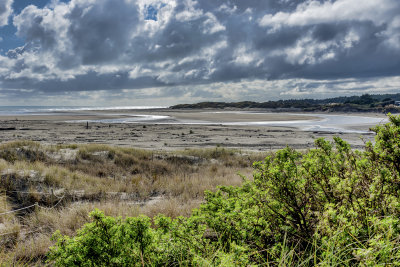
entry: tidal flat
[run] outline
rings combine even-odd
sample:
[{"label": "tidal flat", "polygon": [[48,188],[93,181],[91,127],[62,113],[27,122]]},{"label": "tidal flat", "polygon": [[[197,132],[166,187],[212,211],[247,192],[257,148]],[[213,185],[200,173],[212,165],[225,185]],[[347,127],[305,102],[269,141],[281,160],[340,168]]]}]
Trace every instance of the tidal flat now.
[{"label": "tidal flat", "polygon": [[[215,190],[218,186],[241,185],[244,179],[252,179],[253,162],[260,161],[278,149],[288,146],[302,151],[314,147],[314,140],[320,137],[330,139],[334,136],[339,136],[350,143],[354,149],[363,148],[365,142],[374,138],[374,133],[368,130],[379,121],[385,122],[385,115],[375,114],[360,115],[354,114],[308,114],[248,112],[208,110],[204,111],[173,111],[165,109],[141,111],[94,111],[4,116],[0,117],[0,179],[0,265],[44,265],[49,247],[54,244],[50,237],[58,229],[62,234],[73,235],[84,224],[90,221],[89,212],[96,208],[104,211],[106,215],[127,217],[142,214],[152,217],[161,213],[171,217],[187,216],[204,201],[204,190]],[[345,122],[341,125],[339,118],[344,118]]]},{"label": "tidal flat", "polygon": [[212,148],[216,146],[253,151],[267,151],[279,149],[288,146],[298,149],[304,149],[311,148],[315,139],[322,137],[330,138],[335,135],[339,136],[346,140],[355,148],[362,148],[365,141],[372,140],[374,135],[369,128],[386,121],[385,115],[376,113],[356,114],[275,113],[259,111],[183,110],[156,109],[154,110],[118,110],[59,112],[41,114],[7,115],[0,116],[0,127],[1,141],[26,140],[36,141],[45,144],[104,144],[145,149],[170,151],[188,148]]}]

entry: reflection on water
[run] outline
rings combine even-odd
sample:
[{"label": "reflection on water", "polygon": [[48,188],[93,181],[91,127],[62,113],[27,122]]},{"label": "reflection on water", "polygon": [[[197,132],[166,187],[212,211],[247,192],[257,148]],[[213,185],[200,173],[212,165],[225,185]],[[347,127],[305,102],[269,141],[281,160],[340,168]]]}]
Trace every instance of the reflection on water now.
[{"label": "reflection on water", "polygon": [[[164,120],[171,118],[170,116],[152,115],[141,115],[143,114],[137,115],[132,115],[122,114],[120,115],[124,117],[122,118],[103,119],[91,120],[78,120],[66,121],[69,122],[85,122],[106,123],[139,123],[143,122],[152,123],[159,123],[164,122]],[[106,116],[108,114],[101,114],[102,116]],[[117,116],[119,115],[113,114],[111,115],[113,116]]]},{"label": "reflection on water", "polygon": [[[161,124],[175,124],[198,125],[216,125],[239,126],[282,126],[295,127],[307,131],[347,132],[362,133],[366,133],[369,131],[363,131],[351,129],[352,126],[374,125],[387,122],[387,118],[382,118],[362,116],[340,115],[314,114],[304,114],[282,113],[282,115],[300,116],[309,116],[311,120],[298,120],[276,121],[268,121],[258,120],[242,122],[232,122],[228,121],[212,122],[204,120],[186,120],[178,119],[174,117],[165,115],[143,115],[121,114],[121,118],[90,120],[88,122],[107,123],[138,123]],[[235,112],[233,113],[252,114],[268,114],[268,113],[240,112]],[[72,121],[75,122],[87,122],[86,121],[79,120],[81,121]],[[228,114],[233,112],[224,112]],[[211,112],[209,112],[211,117],[212,116]],[[319,119],[315,119],[316,116]]]}]

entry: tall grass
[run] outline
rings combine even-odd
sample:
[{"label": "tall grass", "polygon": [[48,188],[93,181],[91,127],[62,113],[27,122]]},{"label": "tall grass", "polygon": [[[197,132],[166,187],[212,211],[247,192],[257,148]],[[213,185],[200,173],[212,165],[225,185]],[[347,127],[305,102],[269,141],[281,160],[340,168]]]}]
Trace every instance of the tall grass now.
[{"label": "tall grass", "polygon": [[[400,116],[389,116],[390,123],[373,128],[376,134],[375,143],[367,142],[363,151],[352,150],[349,144],[337,136],[331,142],[320,138],[315,141],[315,148],[303,153],[287,147],[254,164],[253,180],[245,180],[241,186],[221,186],[215,191],[206,191],[203,203],[188,217],[174,217],[170,213],[169,205],[165,205],[165,210],[156,210],[166,213],[172,217],[161,215],[151,218],[143,216],[127,217],[109,217],[99,210],[91,211],[91,222],[83,226],[76,236],[66,236],[56,233],[57,245],[49,252],[49,259],[59,266],[87,263],[95,265],[110,265],[116,262],[131,266],[181,266],[384,266],[398,266],[400,259]],[[210,172],[217,173],[221,170],[214,166],[223,166],[225,151],[209,160]],[[71,261],[71,256],[78,256],[75,261]]]},{"label": "tall grass", "polygon": [[[0,237],[0,265],[43,265],[48,248],[52,243],[50,239],[52,233],[57,230],[66,235],[74,235],[79,228],[89,221],[88,213],[95,208],[104,210],[107,215],[129,217],[143,214],[152,217],[162,213],[174,218],[180,216],[189,216],[192,210],[202,204],[205,190],[213,190],[220,185],[241,185],[242,179],[238,173],[248,176],[252,173],[252,161],[263,159],[264,155],[220,148],[210,149],[194,149],[172,152],[159,152],[130,148],[124,148],[105,145],[44,145],[26,140],[0,144],[0,213],[38,203],[39,208],[26,210],[0,217],[0,234],[11,230],[14,234]],[[7,201],[2,193],[7,192]]]}]

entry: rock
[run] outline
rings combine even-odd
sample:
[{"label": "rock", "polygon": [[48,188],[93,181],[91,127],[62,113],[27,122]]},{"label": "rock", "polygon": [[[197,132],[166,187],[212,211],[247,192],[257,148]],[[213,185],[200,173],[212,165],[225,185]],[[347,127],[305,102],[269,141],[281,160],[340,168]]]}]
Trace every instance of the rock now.
[{"label": "rock", "polygon": [[24,179],[35,182],[43,182],[45,177],[38,171],[34,170],[19,170],[17,171],[13,169],[5,169],[1,174],[2,177],[9,176],[14,176],[17,178]]},{"label": "rock", "polygon": [[109,154],[109,151],[95,151],[97,152],[93,152],[92,155],[101,157],[105,159],[108,158]]},{"label": "rock", "polygon": [[47,152],[46,155],[47,156],[52,159],[56,161],[72,161],[76,159],[78,151],[77,149],[71,149],[68,148],[64,149],[60,149],[59,151],[53,152]]},{"label": "rock", "polygon": [[1,176],[4,176],[11,175],[15,174],[15,170],[13,169],[6,169],[2,171]]}]

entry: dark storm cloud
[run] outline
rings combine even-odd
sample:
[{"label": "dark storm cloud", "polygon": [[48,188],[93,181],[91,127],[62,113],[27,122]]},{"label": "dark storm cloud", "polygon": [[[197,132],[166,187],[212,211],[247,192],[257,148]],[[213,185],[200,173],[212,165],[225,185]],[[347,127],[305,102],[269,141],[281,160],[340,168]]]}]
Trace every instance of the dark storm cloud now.
[{"label": "dark storm cloud", "polygon": [[[242,80],[319,79],[333,80],[347,78],[399,76],[400,62],[400,3],[396,0],[340,0],[333,1],[315,0],[251,0],[247,1],[233,0],[220,1],[210,0],[89,0],[73,0],[69,3],[55,2],[43,8],[29,6],[14,17],[13,22],[17,29],[17,34],[26,41],[26,46],[9,51],[7,58],[0,58],[0,79],[3,88],[21,88],[45,91],[61,91],[114,90],[225,82],[237,82]],[[203,89],[194,95],[206,93]]]},{"label": "dark storm cloud", "polygon": [[161,61],[169,59],[178,60],[189,57],[197,52],[204,47],[211,45],[221,39],[221,35],[217,33],[213,34],[204,34],[201,25],[205,22],[207,18],[202,17],[184,23],[174,18],[167,23],[162,31],[156,33],[151,39],[140,36],[132,40],[131,46],[132,48],[129,55],[132,59],[143,62],[156,61]]},{"label": "dark storm cloud", "polygon": [[383,34],[388,28],[384,25],[377,26],[372,23],[368,22],[355,22],[350,26],[346,25],[347,30],[340,31],[336,31],[334,27],[330,25],[330,29],[321,33],[317,30],[314,35],[318,41],[321,38],[330,38],[330,40],[335,40],[334,35],[339,37],[345,35],[351,30],[355,31],[358,37],[357,43],[346,49],[335,49],[335,60],[329,60],[316,64],[311,64],[296,71],[295,76],[299,77],[329,79],[355,77],[371,77],[394,76],[400,74],[400,51],[394,47],[386,47],[384,44],[387,40]]},{"label": "dark storm cloud", "polygon": [[[61,91],[80,91],[103,90],[111,90],[125,88],[144,88],[152,86],[164,86],[166,85],[155,80],[151,77],[140,77],[135,79],[131,79],[128,77],[128,73],[108,74],[104,74],[100,75],[95,72],[90,72],[82,75],[78,75],[73,79],[67,82],[57,79],[51,79],[43,81],[38,81],[33,78],[29,78],[7,79],[3,80],[4,87],[11,89],[30,89],[39,90],[44,92]],[[39,66],[34,68],[34,72],[42,72],[46,70],[46,66]]]},{"label": "dark storm cloud", "polygon": [[65,17],[70,23],[67,31],[67,35],[71,41],[74,54],[80,56],[82,64],[86,65],[99,64],[112,61],[120,61],[119,57],[124,54],[131,37],[131,33],[135,30],[138,23],[138,11],[136,7],[123,1],[110,1],[102,0],[95,3],[85,2],[75,5]]}]

